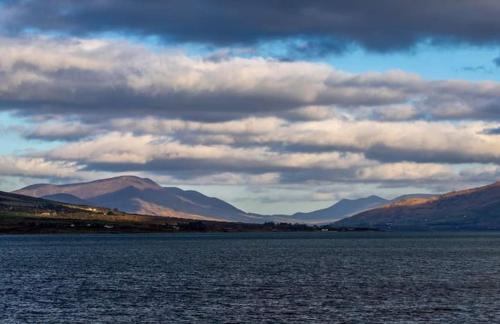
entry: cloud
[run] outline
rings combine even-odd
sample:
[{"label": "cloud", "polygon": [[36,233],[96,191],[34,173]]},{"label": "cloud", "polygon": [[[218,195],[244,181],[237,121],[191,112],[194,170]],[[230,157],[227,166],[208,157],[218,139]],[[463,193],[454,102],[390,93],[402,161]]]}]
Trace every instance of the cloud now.
[{"label": "cloud", "polygon": [[102,132],[102,128],[95,125],[83,124],[76,121],[71,122],[61,121],[54,122],[54,121],[43,123],[38,123],[35,125],[17,127],[20,131],[23,137],[30,139],[35,139],[47,141],[75,141],[92,135],[94,136]]},{"label": "cloud", "polygon": [[[120,118],[103,121],[89,125],[76,123],[72,121],[55,123],[51,121],[38,123],[31,131],[22,130],[27,137],[49,140],[78,141],[59,149],[64,159],[81,156],[96,156],[91,161],[95,163],[113,162],[113,159],[129,163],[146,163],[150,157],[154,160],[165,152],[180,159],[202,157],[201,152],[205,152],[207,157],[215,162],[219,158],[224,160],[221,165],[233,159],[229,156],[261,156],[269,162],[281,154],[320,154],[332,152],[363,154],[366,159],[384,162],[412,161],[426,163],[500,163],[500,139],[496,135],[498,126],[495,122],[445,121],[389,121],[348,119],[342,116],[334,116],[319,120],[291,120],[275,117],[254,117],[218,122],[205,122],[147,117],[143,118]],[[129,144],[122,149],[123,139]],[[245,166],[241,159],[237,164],[241,167]]]},{"label": "cloud", "polygon": [[[234,115],[263,113],[270,110],[288,110],[304,104],[320,102],[329,95],[329,90],[323,83],[335,72],[325,65],[302,63],[286,63],[261,59],[233,59],[220,62],[213,62],[168,51],[157,54],[141,46],[117,42],[95,43],[89,40],[59,40],[38,38],[27,40],[1,39],[1,43],[4,50],[0,58],[0,74],[3,79],[0,89],[0,106],[10,109],[17,108],[27,113],[77,114],[84,115],[156,115],[177,116],[204,119],[230,119]],[[387,100],[384,96],[378,100]]]},{"label": "cloud", "polygon": [[7,157],[1,168],[9,175],[46,177],[52,179],[70,177],[86,178],[96,174],[144,173],[169,177],[171,183],[181,183],[269,185],[377,182],[384,185],[416,182],[429,184],[472,180],[468,175],[455,170],[453,166],[473,163],[481,166],[500,163],[500,141],[497,135],[500,101],[500,84],[496,82],[472,82],[456,80],[428,81],[415,74],[399,71],[360,73],[347,73],[323,64],[302,62],[283,62],[266,58],[244,58],[230,57],[219,60],[190,56],[178,51],[151,49],[131,42],[90,39],[41,37],[9,38],[0,38],[3,51],[0,55],[0,108],[26,118],[26,124],[9,131],[16,131],[27,139],[64,142],[51,144],[52,149],[26,153],[17,157]]},{"label": "cloud", "polygon": [[195,172],[207,174],[224,172],[263,173],[268,173],[280,171],[311,169],[336,170],[349,169],[355,166],[369,164],[360,153],[328,152],[320,153],[282,152],[273,151],[264,146],[254,147],[238,147],[223,145],[184,144],[169,137],[149,135],[135,135],[128,133],[113,132],[93,139],[66,144],[44,153],[40,153],[45,157],[55,160],[74,161],[81,165],[86,165],[88,169],[94,168],[99,171],[120,171]]},{"label": "cloud", "polygon": [[[274,117],[253,118],[223,122],[201,122],[147,118],[134,120],[122,119],[102,121],[110,127],[105,131],[58,144],[53,148],[26,153],[22,156],[4,156],[0,158],[0,174],[48,180],[52,182],[66,182],[70,179],[85,180],[127,174],[151,177],[166,185],[199,186],[242,186],[251,190],[264,187],[280,196],[288,196],[289,188],[303,188],[294,193],[295,197],[326,201],[343,196],[358,197],[371,193],[379,187],[386,192],[394,191],[393,195],[405,188],[404,192],[421,191],[442,191],[452,187],[464,187],[489,182],[500,175],[497,165],[500,153],[498,136],[488,134],[483,130],[493,128],[494,123],[412,122],[359,121],[336,117],[320,121],[290,121]],[[326,194],[321,189],[334,184],[343,190],[341,195]],[[264,205],[275,206],[276,202],[265,201],[266,194],[254,195]],[[46,122],[65,130],[64,123]],[[220,141],[219,137],[228,138],[228,142]],[[294,208],[305,208],[295,202]],[[186,140],[185,134],[192,134]],[[98,123],[91,126],[99,128]],[[360,183],[365,190],[359,188]]]},{"label": "cloud", "polygon": [[323,152],[333,150],[356,152],[363,152],[368,159],[388,162],[401,161],[409,161],[451,163],[486,162],[500,162],[500,142],[498,137],[485,134],[483,130],[493,127],[494,123],[474,122],[445,122],[413,121],[393,122],[364,120],[360,121],[337,118],[332,118],[321,121],[301,122],[285,124],[269,133],[250,136],[245,140],[249,143],[258,143],[262,145],[275,145],[282,149],[311,152]]},{"label": "cloud", "polygon": [[357,172],[358,178],[373,181],[377,180],[382,181],[403,181],[407,182],[410,181],[427,180],[431,179],[435,181],[442,180],[452,180],[455,174],[452,169],[448,166],[437,164],[433,164],[425,163],[421,164],[410,162],[403,162],[399,163],[393,163],[361,168]]},{"label": "cloud", "polygon": [[[328,201],[346,196],[359,197],[381,188],[398,193],[404,187],[414,192],[415,187],[433,191],[490,181],[499,176],[500,150],[500,83],[495,81],[427,80],[416,74],[398,70],[380,72],[350,73],[325,64],[304,60],[360,47],[373,51],[407,50],[423,42],[433,44],[498,44],[500,40],[499,3],[491,0],[465,1],[336,1],[239,2],[220,0],[205,1],[195,0],[160,2],[107,1],[93,0],[82,2],[51,0],[47,2],[8,0],[0,4],[0,111],[7,124],[1,128],[17,141],[16,133],[21,136],[22,147],[13,155],[0,155],[0,174],[8,178],[43,179],[51,182],[88,179],[132,173],[157,179],[168,185],[243,187],[258,200],[276,204],[276,197],[298,208],[314,205],[301,199]],[[193,55],[166,44],[183,44],[203,43],[203,54]],[[266,47],[279,47],[277,57],[258,57],[259,50]],[[463,67],[470,72],[484,70],[482,65]],[[27,150],[21,149],[31,143],[42,144]]]},{"label": "cloud", "polygon": [[482,181],[487,183],[492,181],[492,179],[498,179],[500,176],[500,167],[496,164],[484,164],[480,165],[474,165],[473,167],[467,168],[461,171],[460,172],[460,176],[471,181],[475,181],[477,182]]},{"label": "cloud", "polygon": [[[182,184],[207,185],[217,184],[218,185],[255,185],[257,186],[278,184],[280,181],[280,174],[278,173],[247,174],[236,173],[226,172],[211,175],[198,177],[182,181]],[[169,182],[172,183],[172,180]],[[175,182],[175,178],[173,181]]]},{"label": "cloud", "polygon": [[37,1],[7,1],[0,10],[0,19],[3,29],[11,33],[21,32],[27,29],[47,31],[77,35],[91,35],[103,32],[125,33],[141,36],[156,36],[167,41],[194,42],[221,45],[254,44],[261,41],[301,38],[314,39],[313,44],[292,42],[292,50],[298,46],[313,49],[316,53],[338,51],[353,43],[374,51],[383,51],[407,49],[422,41],[442,43],[498,44],[500,32],[500,4],[494,0],[465,0],[453,1],[413,0],[355,1],[329,0],[272,2],[261,0],[242,2],[223,0],[177,0],[165,2],[137,2],[130,0],[89,1],[77,2],[66,0],[50,0],[42,3]]},{"label": "cloud", "polygon": [[61,39],[41,37],[20,38],[0,38],[1,53],[0,58],[0,109],[15,111],[23,115],[39,116],[74,117],[86,122],[122,117],[153,116],[174,119],[205,121],[232,120],[255,116],[279,116],[291,119],[321,119],[333,114],[347,114],[353,117],[384,120],[421,119],[425,120],[500,119],[500,83],[491,81],[475,82],[455,80],[428,81],[415,74],[400,71],[374,72],[355,74],[343,72],[324,64],[301,62],[284,62],[263,58],[232,58],[220,61],[211,61],[170,50],[152,50],[138,44],[122,41],[110,41],[91,39]]},{"label": "cloud", "polygon": [[[414,122],[360,121],[334,117],[320,121],[290,121],[273,117],[253,118],[216,123],[147,118],[110,120],[105,122],[109,127],[107,131],[59,145],[53,149],[31,153],[30,157],[75,164],[80,170],[100,172],[144,172],[169,175],[190,183],[195,179],[208,179],[215,182],[226,183],[240,179],[272,176],[273,182],[290,183],[336,181],[346,182],[357,181],[392,181],[415,180],[419,173],[419,180],[440,181],[454,179],[450,166],[475,163],[484,164],[497,164],[500,160],[500,138],[486,130],[493,129],[495,123],[473,122]],[[393,179],[382,173],[392,170]]]},{"label": "cloud", "polygon": [[42,158],[28,157],[0,156],[0,174],[3,176],[11,176],[34,177],[65,178],[67,179],[74,178],[76,171],[77,173],[80,169],[76,162],[58,161],[53,161]]},{"label": "cloud", "polygon": [[500,127],[495,127],[493,128],[487,128],[483,130],[483,133],[489,135],[500,135]]}]

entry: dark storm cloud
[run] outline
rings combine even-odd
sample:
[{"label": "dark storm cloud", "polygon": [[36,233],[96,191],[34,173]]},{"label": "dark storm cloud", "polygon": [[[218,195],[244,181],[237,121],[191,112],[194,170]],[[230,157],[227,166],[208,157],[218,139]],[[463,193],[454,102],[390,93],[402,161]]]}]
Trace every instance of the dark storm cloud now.
[{"label": "dark storm cloud", "polygon": [[381,0],[377,1],[355,0],[315,0],[307,1],[297,0],[275,1],[264,0],[246,1],[218,0],[184,0],[154,1],[110,0],[71,1],[67,0],[27,1],[5,1],[2,15],[3,28],[11,32],[19,32],[28,28],[80,35],[86,35],[101,32],[120,32],[141,35],[155,35],[167,40],[200,42],[220,45],[247,44],[265,40],[311,37],[325,41],[313,44],[316,52],[320,43],[327,50],[339,50],[350,44],[355,43],[372,50],[382,51],[406,49],[423,40],[430,40],[434,42],[463,42],[473,44],[484,44],[499,43],[500,36],[500,2],[493,0]]}]

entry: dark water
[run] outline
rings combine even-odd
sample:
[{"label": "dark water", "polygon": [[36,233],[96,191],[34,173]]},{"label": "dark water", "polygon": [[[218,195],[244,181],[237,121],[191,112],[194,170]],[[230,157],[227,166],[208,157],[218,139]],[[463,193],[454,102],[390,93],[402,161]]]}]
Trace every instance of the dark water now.
[{"label": "dark water", "polygon": [[255,234],[66,235],[28,236],[0,236],[0,323],[237,323],[333,323],[337,322],[360,323],[425,323],[432,322],[455,323],[487,323],[500,322],[500,233],[465,233],[417,234],[377,233],[261,233]]}]

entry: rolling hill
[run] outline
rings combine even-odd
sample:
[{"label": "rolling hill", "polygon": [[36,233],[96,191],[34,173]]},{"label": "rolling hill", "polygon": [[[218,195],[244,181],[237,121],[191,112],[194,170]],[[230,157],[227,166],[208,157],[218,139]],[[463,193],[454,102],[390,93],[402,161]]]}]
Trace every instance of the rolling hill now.
[{"label": "rolling hill", "polygon": [[388,230],[495,230],[500,229],[500,181],[483,187],[451,192],[430,197],[412,197],[394,202],[378,208],[372,209],[333,223],[336,227],[365,227]]},{"label": "rolling hill", "polygon": [[[0,213],[3,215],[9,214],[10,215],[24,214],[35,215],[42,215],[62,213],[76,213],[92,209],[97,211],[98,209],[90,207],[84,207],[74,206],[44,199],[35,198],[13,193],[0,192]],[[101,212],[106,211],[103,208]]]},{"label": "rolling hill", "polygon": [[262,217],[247,213],[219,199],[206,196],[196,191],[179,189],[174,187],[162,187],[150,179],[131,176],[122,176],[113,178],[81,183],[67,184],[63,185],[39,184],[29,186],[16,191],[15,193],[29,196],[49,199],[63,202],[113,208],[129,213],[160,216],[204,220],[214,220],[234,222],[258,223],[266,221]]}]

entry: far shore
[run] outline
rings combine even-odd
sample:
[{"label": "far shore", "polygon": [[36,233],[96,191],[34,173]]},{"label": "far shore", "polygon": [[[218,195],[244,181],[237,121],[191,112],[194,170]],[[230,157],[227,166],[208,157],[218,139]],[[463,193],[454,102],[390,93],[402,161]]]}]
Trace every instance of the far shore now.
[{"label": "far shore", "polygon": [[378,231],[374,229],[364,228],[337,228],[330,225],[319,226],[315,225],[280,223],[276,223],[270,222],[261,224],[203,221],[184,219],[176,219],[160,217],[149,217],[147,222],[141,222],[109,221],[102,219],[97,220],[54,218],[7,216],[0,215],[0,234],[63,234],[96,233],[161,233],[204,232],[320,232],[326,232],[330,231],[341,232]]}]

